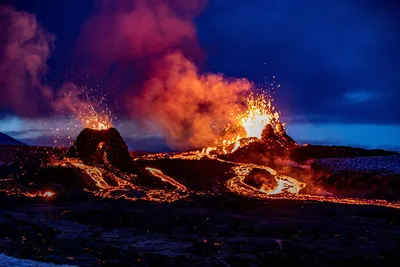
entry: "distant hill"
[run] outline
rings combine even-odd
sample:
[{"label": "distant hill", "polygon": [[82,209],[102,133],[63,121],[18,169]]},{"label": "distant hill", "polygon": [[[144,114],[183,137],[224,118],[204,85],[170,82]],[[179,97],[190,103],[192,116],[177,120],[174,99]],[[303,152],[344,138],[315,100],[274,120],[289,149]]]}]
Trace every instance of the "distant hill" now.
[{"label": "distant hill", "polygon": [[27,145],[11,137],[10,136],[0,132],[0,145],[16,145],[25,146]]}]

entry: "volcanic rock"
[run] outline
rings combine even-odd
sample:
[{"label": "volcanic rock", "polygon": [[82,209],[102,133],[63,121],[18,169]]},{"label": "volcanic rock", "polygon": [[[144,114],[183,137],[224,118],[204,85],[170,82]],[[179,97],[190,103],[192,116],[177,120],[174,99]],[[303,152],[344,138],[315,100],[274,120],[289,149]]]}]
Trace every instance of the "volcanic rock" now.
[{"label": "volcanic rock", "polygon": [[79,134],[69,152],[69,156],[75,157],[79,159],[84,163],[90,165],[105,164],[107,160],[112,165],[122,171],[133,173],[139,171],[139,167],[135,163],[132,158],[125,142],[119,133],[115,128],[110,128],[106,130],[95,130],[86,128]]},{"label": "volcanic rock", "polygon": [[297,145],[295,141],[289,136],[287,134],[283,128],[282,124],[278,124],[275,129],[269,124],[267,124],[263,130],[261,136],[261,142],[265,143],[271,146],[278,146],[286,148],[292,148],[296,146]]},{"label": "volcanic rock", "polygon": [[[322,186],[327,191],[332,193],[336,196],[345,197],[372,198],[379,199],[398,199],[398,192],[396,192],[396,187],[389,186],[389,183],[393,185],[394,183],[390,181],[390,176],[385,176],[378,173],[370,172],[354,172],[349,171],[345,172],[338,172],[331,174],[325,175],[316,179],[316,183]],[[398,179],[398,175],[393,176]]]},{"label": "volcanic rock", "polygon": [[240,140],[240,145],[238,149],[231,153],[226,155],[221,155],[221,159],[222,158],[233,161],[259,164],[263,165],[267,164],[273,167],[277,158],[284,158],[288,157],[290,151],[297,146],[296,142],[288,136],[282,127],[276,127],[276,130],[269,124],[263,129],[261,139],[247,138]]},{"label": "volcanic rock", "polygon": [[271,189],[276,187],[277,185],[276,179],[268,171],[261,169],[257,169],[255,168],[248,174],[244,180],[245,183],[258,189]]}]

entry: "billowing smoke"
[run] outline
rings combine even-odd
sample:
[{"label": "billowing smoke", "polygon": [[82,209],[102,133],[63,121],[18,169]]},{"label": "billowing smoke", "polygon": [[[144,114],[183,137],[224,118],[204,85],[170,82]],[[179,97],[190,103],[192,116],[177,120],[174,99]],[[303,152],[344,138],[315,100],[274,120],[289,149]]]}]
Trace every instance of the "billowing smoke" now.
[{"label": "billowing smoke", "polygon": [[78,43],[78,52],[82,53],[80,58],[88,60],[90,69],[110,71],[114,70],[116,81],[124,75],[141,76],[138,78],[145,78],[148,73],[146,69],[153,60],[158,58],[170,49],[178,49],[184,52],[186,56],[198,58],[201,51],[197,42],[196,29],[193,20],[198,13],[205,7],[205,0],[122,0],[118,1],[108,0],[101,0],[96,13],[83,25]]},{"label": "billowing smoke", "polygon": [[179,52],[167,54],[159,60],[153,63],[152,76],[145,84],[141,96],[134,96],[131,100],[133,118],[143,117],[150,122],[158,125],[168,140],[170,145],[176,148],[182,148],[212,145],[218,135],[229,122],[238,107],[240,97],[251,88],[251,83],[244,79],[226,79],[222,75],[212,74],[199,74],[196,66]]},{"label": "billowing smoke", "polygon": [[[123,110],[121,116],[128,116],[147,128],[147,131],[155,129],[167,138],[169,145],[175,148],[185,148],[210,145],[216,140],[216,136],[232,119],[242,95],[250,90],[252,84],[244,79],[229,79],[217,74],[202,73],[197,67],[203,58],[203,54],[198,43],[194,19],[204,8],[207,2],[195,0],[118,0],[101,0],[96,11],[83,25],[76,46],[79,52],[76,56],[96,75],[103,75],[94,78],[107,77],[114,86],[107,85],[119,101],[119,110]],[[68,83],[57,89],[46,86],[43,80],[47,70],[46,63],[54,47],[55,37],[44,30],[33,15],[8,8],[0,9],[1,20],[0,29],[6,33],[1,43],[0,74],[0,85],[6,96],[0,100],[0,105],[10,107],[21,116],[32,116],[43,107],[58,112],[72,113],[77,117],[83,117],[93,110],[93,101],[80,97],[83,87]],[[108,107],[102,117],[110,117]],[[93,111],[96,116],[103,114]]]},{"label": "billowing smoke", "polygon": [[[83,116],[94,112],[94,104],[102,105],[98,101],[94,103],[83,93],[90,92],[83,87],[69,82],[64,83],[60,88],[53,88],[47,85],[44,80],[48,69],[47,62],[54,48],[55,36],[47,32],[39,23],[34,15],[24,12],[17,11],[10,7],[0,7],[0,29],[3,35],[0,44],[0,85],[2,96],[0,99],[0,106],[8,108],[23,117],[33,117],[43,115],[49,115],[51,112],[60,114],[71,115],[82,121]],[[105,114],[109,111],[107,107],[104,112]]]},{"label": "billowing smoke", "polygon": [[47,86],[43,85],[43,79],[47,69],[47,61],[54,47],[55,37],[49,33],[39,24],[34,15],[24,12],[19,12],[9,7],[0,7],[0,30],[1,34],[0,51],[0,84],[1,92],[0,105],[4,107],[10,108],[20,115],[25,116],[31,116],[39,113],[41,101],[45,98],[51,97],[52,92]]},{"label": "billowing smoke", "polygon": [[242,95],[250,90],[252,83],[243,79],[227,79],[221,75],[201,73],[196,66],[202,57],[198,42],[194,20],[205,6],[205,1],[187,0],[172,0],[168,1],[156,0],[125,0],[123,1],[102,1],[98,11],[83,27],[79,44],[93,68],[110,71],[115,68],[120,69],[113,75],[117,84],[128,75],[135,77],[128,84],[117,86],[124,89],[120,101],[123,105],[127,114],[136,121],[142,123],[148,130],[155,129],[163,134],[171,147],[180,149],[207,145],[212,145],[220,131],[228,124]]}]

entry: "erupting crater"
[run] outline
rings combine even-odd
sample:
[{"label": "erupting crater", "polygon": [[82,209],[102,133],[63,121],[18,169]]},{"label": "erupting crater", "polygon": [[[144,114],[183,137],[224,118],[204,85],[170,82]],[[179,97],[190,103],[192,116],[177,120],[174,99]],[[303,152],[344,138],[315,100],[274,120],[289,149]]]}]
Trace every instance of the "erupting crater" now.
[{"label": "erupting crater", "polygon": [[[61,154],[44,157],[40,166],[32,170],[24,170],[17,179],[23,182],[23,186],[4,190],[7,193],[14,192],[30,197],[40,197],[52,200],[52,195],[60,196],[59,191],[48,185],[56,183],[61,184],[66,188],[79,188],[99,197],[118,199],[136,200],[140,199],[159,202],[171,202],[193,195],[205,196],[210,192],[233,192],[244,197],[260,199],[284,199],[393,207],[400,208],[400,203],[386,200],[336,197],[330,194],[313,182],[311,167],[294,162],[291,157],[292,152],[300,147],[286,132],[271,102],[267,97],[250,95],[246,102],[246,108],[233,118],[231,123],[216,139],[214,146],[204,148],[199,151],[192,151],[173,153],[136,154],[132,157],[125,142],[118,131],[110,124],[98,123],[99,114],[93,111],[87,120],[81,120],[82,124],[90,127],[81,131],[70,148]],[[23,190],[32,185],[36,188],[36,192]],[[53,193],[42,193],[45,189]],[[194,183],[201,183],[200,187]]]}]

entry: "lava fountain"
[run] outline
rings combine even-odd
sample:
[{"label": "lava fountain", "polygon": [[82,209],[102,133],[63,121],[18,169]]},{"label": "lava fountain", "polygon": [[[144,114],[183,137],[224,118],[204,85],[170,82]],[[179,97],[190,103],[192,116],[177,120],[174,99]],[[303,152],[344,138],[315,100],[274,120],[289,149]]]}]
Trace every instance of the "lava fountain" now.
[{"label": "lava fountain", "polygon": [[[315,194],[301,193],[307,187],[313,187],[313,185],[300,181],[302,177],[297,178],[282,174],[272,168],[262,164],[256,164],[242,161],[246,160],[248,150],[253,150],[257,157],[274,154],[274,150],[280,149],[288,151],[297,146],[296,142],[288,136],[270,99],[264,96],[256,96],[252,95],[245,102],[247,108],[233,119],[235,123],[227,128],[222,134],[221,139],[216,142],[217,146],[204,148],[199,151],[176,153],[163,153],[140,156],[134,160],[144,160],[149,161],[160,159],[201,160],[205,157],[233,166],[234,177],[227,180],[225,185],[227,190],[246,197],[264,200],[271,199],[282,199],[304,201],[325,202],[355,205],[367,205],[380,206],[394,208],[400,208],[400,202],[374,199],[346,198],[342,198],[324,194]],[[230,156],[236,154],[239,156],[231,160]]]},{"label": "lava fountain", "polygon": [[246,100],[246,107],[245,111],[236,116],[236,121],[240,122],[237,124],[245,129],[248,138],[256,138],[261,139],[263,130],[268,124],[273,126],[278,125],[279,121],[279,113],[275,111],[275,108],[272,104],[272,99],[264,95],[260,95],[257,97],[251,94]]}]

